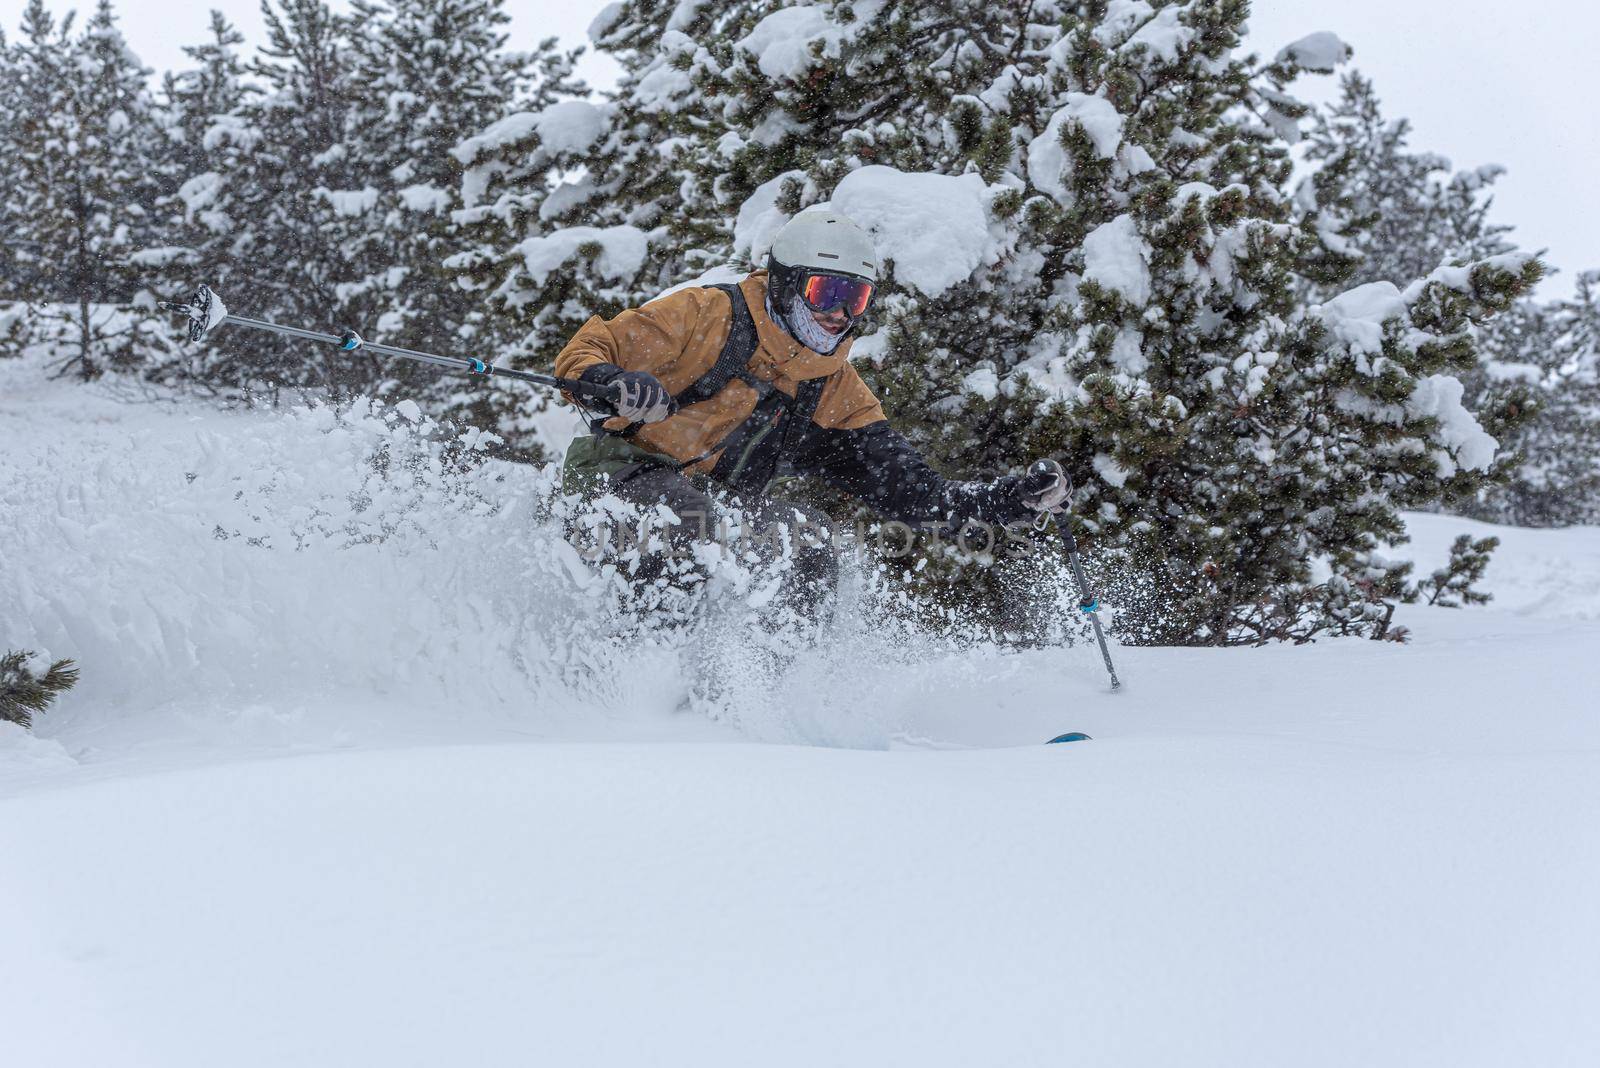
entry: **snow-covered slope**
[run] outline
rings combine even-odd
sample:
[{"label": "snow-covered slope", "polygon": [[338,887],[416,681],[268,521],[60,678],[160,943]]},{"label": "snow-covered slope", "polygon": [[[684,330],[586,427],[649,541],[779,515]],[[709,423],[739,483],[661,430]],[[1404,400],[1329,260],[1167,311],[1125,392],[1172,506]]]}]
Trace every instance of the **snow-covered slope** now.
[{"label": "snow-covered slope", "polygon": [[[1252,650],[1117,650],[1127,691],[1109,695],[1088,647],[1014,654],[850,632],[798,666],[780,692],[751,694],[721,723],[673,712],[681,686],[670,650],[645,651],[642,673],[618,678],[633,650],[566,641],[586,603],[532,510],[532,472],[474,488],[493,508],[446,484],[399,492],[360,463],[387,424],[129,403],[0,363],[0,644],[79,658],[85,678],[29,735],[0,731],[0,1014],[7,1063],[38,1065],[526,1064],[1587,1065],[1600,1058],[1600,915],[1591,905],[1600,868],[1600,530],[1502,531],[1483,610],[1409,609],[1410,646],[1345,641]],[[1450,517],[1411,516],[1419,563],[1437,566],[1456,533],[1490,529]],[[1087,745],[1037,745],[1067,728],[1096,735]]]}]

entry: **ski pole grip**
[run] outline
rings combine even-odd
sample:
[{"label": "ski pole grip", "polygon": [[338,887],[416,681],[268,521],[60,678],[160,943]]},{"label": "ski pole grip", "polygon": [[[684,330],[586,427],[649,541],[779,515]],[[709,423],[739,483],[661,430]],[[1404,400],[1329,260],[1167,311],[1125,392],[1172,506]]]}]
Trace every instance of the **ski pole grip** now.
[{"label": "ski pole grip", "polygon": [[551,380],[560,389],[578,396],[598,400],[612,401],[619,396],[618,388],[608,384],[603,385],[574,378],[556,377]]}]

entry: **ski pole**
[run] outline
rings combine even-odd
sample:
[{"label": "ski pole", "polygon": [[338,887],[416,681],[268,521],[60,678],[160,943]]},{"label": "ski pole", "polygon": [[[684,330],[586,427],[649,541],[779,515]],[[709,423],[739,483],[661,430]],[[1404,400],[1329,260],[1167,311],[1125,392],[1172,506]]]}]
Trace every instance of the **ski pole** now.
[{"label": "ski pole", "polygon": [[1093,593],[1082,567],[1075,538],[1068,528],[1064,512],[1056,517],[1056,528],[1067,551],[1070,566],[1080,593],[1079,610],[1089,617],[1114,691],[1120,688],[1120,682],[1113,664],[1098,614],[1098,599]]},{"label": "ski pole", "polygon": [[476,358],[444,356],[365,341],[354,330],[347,330],[340,336],[233,315],[218,296],[206,285],[201,285],[189,303],[159,302],[158,308],[185,316],[188,321],[188,339],[196,343],[207,333],[223,324],[276,333],[290,337],[333,344],[342,351],[351,352],[362,349],[378,354],[446,368],[481,377],[501,377],[564,390],[582,397],[601,400],[615,399],[615,388],[574,379],[498,367]]}]

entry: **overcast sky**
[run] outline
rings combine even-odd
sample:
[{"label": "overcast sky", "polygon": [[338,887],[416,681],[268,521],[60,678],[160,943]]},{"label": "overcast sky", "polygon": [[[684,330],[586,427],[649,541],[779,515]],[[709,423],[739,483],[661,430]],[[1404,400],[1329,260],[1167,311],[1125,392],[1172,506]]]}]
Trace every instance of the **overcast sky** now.
[{"label": "overcast sky", "polygon": [[[1544,287],[1547,296],[1568,291],[1574,271],[1600,267],[1600,213],[1593,204],[1600,167],[1600,123],[1594,114],[1600,97],[1600,65],[1593,56],[1600,38],[1600,4],[1589,0],[1531,0],[1510,6],[1499,0],[1256,0],[1250,45],[1268,53],[1309,32],[1332,29],[1355,48],[1354,64],[1372,78],[1390,116],[1409,116],[1414,126],[1412,147],[1442,153],[1460,167],[1500,162],[1511,170],[1498,187],[1496,206],[1499,221],[1516,225],[1515,238],[1527,248],[1549,248],[1549,259],[1568,276]],[[113,0],[131,44],[146,64],[161,70],[184,64],[181,45],[198,41],[205,31],[205,8],[218,7],[255,43],[262,39],[258,0]],[[554,33],[575,44],[585,42],[587,25],[604,0],[506,0],[513,19],[513,48]],[[582,69],[591,83],[606,83],[616,70],[605,57],[593,57]],[[1306,79],[1296,90],[1315,99],[1332,95],[1334,78]],[[0,22],[14,32],[26,0],[0,0]],[[58,13],[77,5],[86,15],[94,3],[52,0]]]}]

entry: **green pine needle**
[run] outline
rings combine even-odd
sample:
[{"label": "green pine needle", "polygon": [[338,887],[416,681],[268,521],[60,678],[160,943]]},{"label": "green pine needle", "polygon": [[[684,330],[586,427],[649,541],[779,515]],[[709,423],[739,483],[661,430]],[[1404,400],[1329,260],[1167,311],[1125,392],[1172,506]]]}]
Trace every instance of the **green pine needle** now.
[{"label": "green pine needle", "polygon": [[78,681],[79,672],[73,660],[65,659],[53,662],[42,676],[34,674],[27,665],[33,655],[31,651],[13,651],[0,658],[0,720],[16,723],[26,729],[31,729],[34,715],[45,711],[55,698],[71,688]]}]

